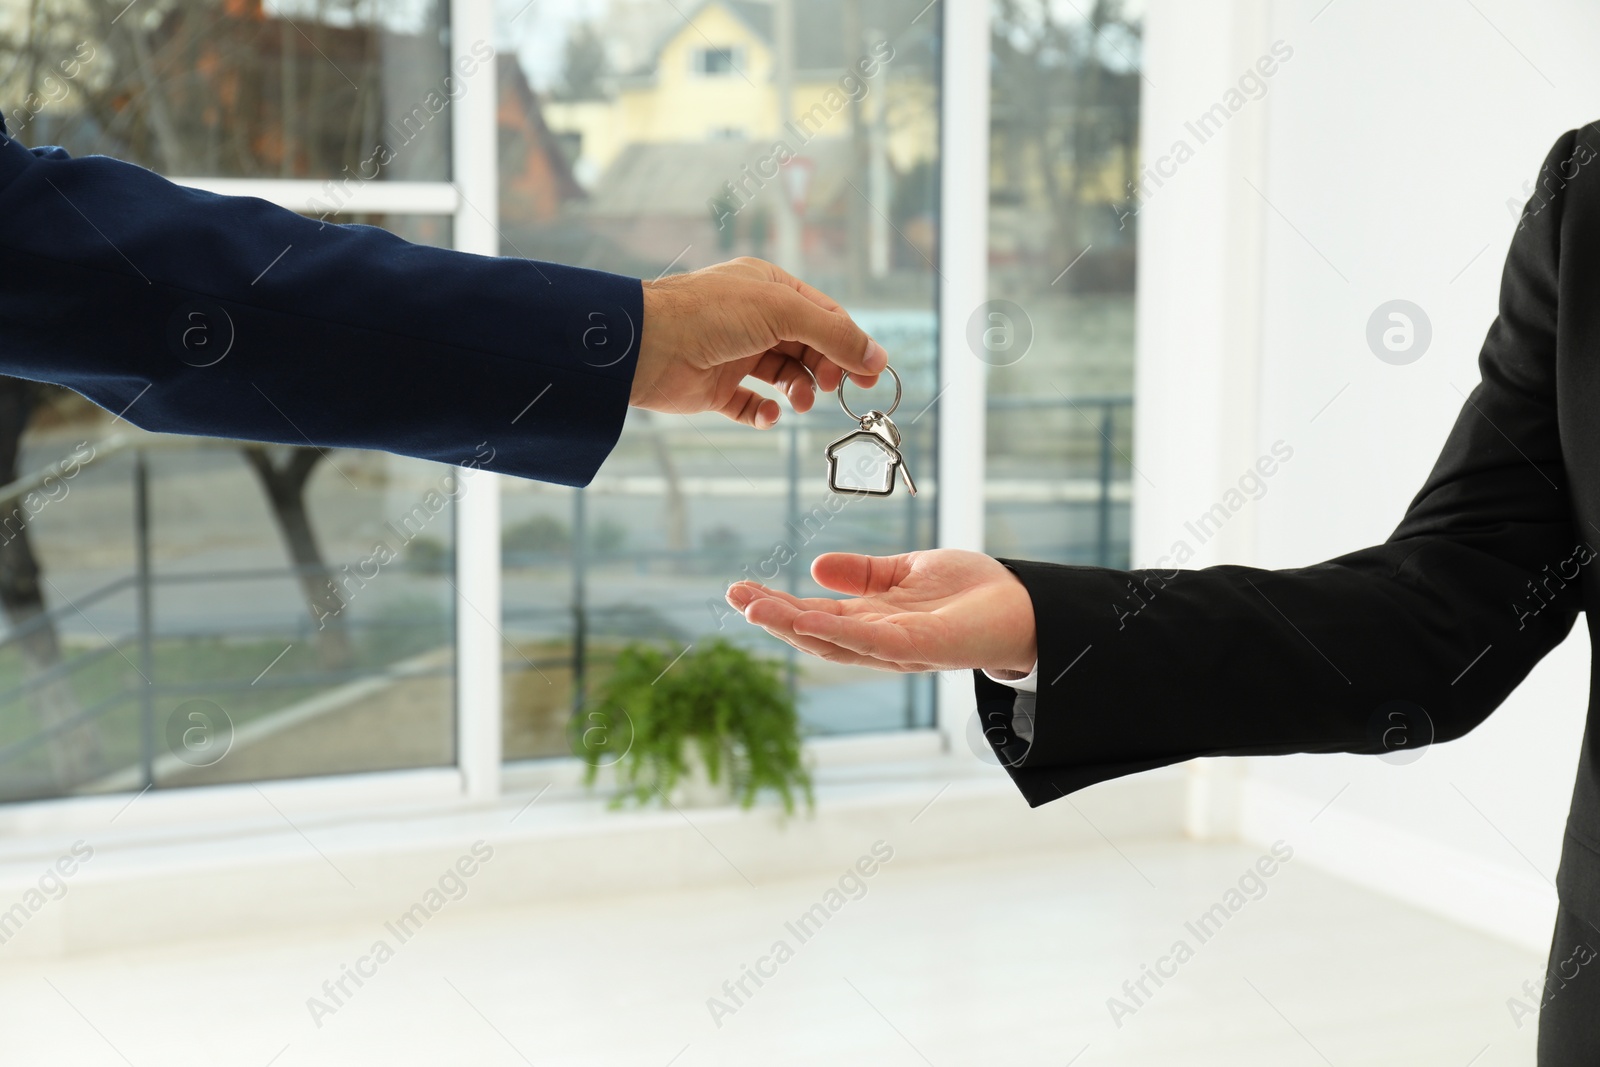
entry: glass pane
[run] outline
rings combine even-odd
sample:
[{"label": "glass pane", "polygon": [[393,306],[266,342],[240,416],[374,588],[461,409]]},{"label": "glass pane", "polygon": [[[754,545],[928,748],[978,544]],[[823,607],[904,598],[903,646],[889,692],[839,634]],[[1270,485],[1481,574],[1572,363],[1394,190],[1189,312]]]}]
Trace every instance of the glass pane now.
[{"label": "glass pane", "polygon": [[989,365],[987,548],[995,554],[1073,563],[1127,566],[1131,461],[1137,154],[1141,27],[1137,4],[1108,2],[1061,7],[1046,0],[1001,0],[993,5],[991,130],[990,299],[969,322],[968,341],[975,354]]},{"label": "glass pane", "polygon": [[454,602],[446,568],[453,553],[452,468],[378,453],[316,450],[142,434],[71,392],[0,377],[0,586],[6,628],[0,638],[0,801],[181,786],[453,764],[454,760]]},{"label": "glass pane", "polygon": [[450,104],[467,91],[488,91],[475,70],[450,70],[446,3],[393,0],[298,0],[274,5],[258,0],[154,0],[77,3],[47,0],[30,6],[12,5],[0,27],[0,87],[10,131],[27,145],[61,144],[77,155],[102,152],[170,175],[371,180],[449,180]]},{"label": "glass pane", "polygon": [[[631,641],[652,641],[670,654],[720,635],[785,663],[807,729],[821,734],[930,725],[932,683],[790,657],[789,648],[729,617],[721,596],[729,581],[750,576],[806,596],[820,593],[809,578],[810,559],[827,550],[895,553],[932,544],[937,377],[935,332],[938,19],[923,0],[826,0],[820,3],[711,3],[690,7],[661,0],[592,0],[565,8],[502,6],[503,66],[518,105],[500,110],[502,251],[652,278],[746,254],[769,258],[830,293],[887,346],[906,391],[896,415],[907,464],[923,492],[876,498],[830,496],[825,449],[857,425],[827,396],[805,417],[786,411],[776,431],[759,433],[714,416],[669,416],[631,411],[620,444],[582,499],[571,490],[518,481],[504,490],[507,758],[566,754],[568,717],[594,695],[618,651]],[[888,388],[851,399],[856,410],[888,405]],[[779,32],[787,11],[793,35]]]}]

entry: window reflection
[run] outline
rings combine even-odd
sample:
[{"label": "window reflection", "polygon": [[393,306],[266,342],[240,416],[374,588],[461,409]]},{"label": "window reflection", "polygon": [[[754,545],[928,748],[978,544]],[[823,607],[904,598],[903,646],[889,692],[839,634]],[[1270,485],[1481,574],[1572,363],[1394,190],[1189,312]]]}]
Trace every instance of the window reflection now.
[{"label": "window reflection", "polygon": [[1127,565],[1131,490],[1134,281],[1136,216],[1129,211],[1130,184],[1136,177],[1141,29],[1138,4],[1108,0],[1063,7],[1041,0],[996,0],[992,12],[990,298],[975,329],[975,350],[989,365],[987,547],[997,555],[1116,566]]},{"label": "window reflection", "polygon": [[[727,617],[721,591],[744,576],[813,596],[809,561],[825,550],[896,552],[932,544],[938,387],[935,332],[938,15],[924,0],[706,1],[688,6],[659,0],[597,0],[568,11],[504,8],[501,29],[514,44],[502,57],[539,123],[501,123],[503,252],[579,263],[649,279],[747,254],[773,260],[839,299],[889,350],[906,388],[897,420],[904,453],[926,491],[830,507],[825,448],[855,425],[828,395],[805,417],[786,412],[777,430],[762,435],[715,417],[630,412],[621,443],[584,493],[530,483],[504,488],[507,758],[566,754],[565,724],[626,642],[649,639],[676,653],[701,638],[724,635],[779,658],[787,648]],[[816,734],[904,728],[930,724],[932,681],[790,660],[803,721]]]},{"label": "window reflection", "polygon": [[0,24],[0,90],[11,105],[5,116],[13,134],[28,144],[60,144],[77,154],[103,153],[136,162],[170,175],[319,179],[357,173],[364,179],[449,179],[450,104],[475,86],[473,76],[449,68],[446,3],[403,4],[390,0],[319,0],[269,6],[261,0],[86,0],[42,0],[31,5],[6,5]]}]

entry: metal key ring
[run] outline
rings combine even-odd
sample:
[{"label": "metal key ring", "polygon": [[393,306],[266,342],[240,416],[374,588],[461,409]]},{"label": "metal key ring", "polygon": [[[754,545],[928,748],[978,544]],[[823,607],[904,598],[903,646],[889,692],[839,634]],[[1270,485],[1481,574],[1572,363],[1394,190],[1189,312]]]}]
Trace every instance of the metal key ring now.
[{"label": "metal key ring", "polygon": [[[896,389],[895,398],[887,410],[880,413],[887,418],[897,407],[901,400],[903,389],[900,376],[887,364],[883,370],[893,377]],[[845,400],[844,393],[845,386],[850,379],[847,373],[841,380],[836,392],[843,411],[852,418],[860,421],[863,417],[851,410]]]}]

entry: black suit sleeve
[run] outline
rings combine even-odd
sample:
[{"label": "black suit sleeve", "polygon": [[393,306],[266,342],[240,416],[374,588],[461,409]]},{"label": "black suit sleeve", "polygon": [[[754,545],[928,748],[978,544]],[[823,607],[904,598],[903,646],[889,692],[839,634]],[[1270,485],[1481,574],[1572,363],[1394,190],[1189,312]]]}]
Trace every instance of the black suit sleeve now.
[{"label": "black suit sleeve", "polygon": [[219,196],[178,186],[147,170],[105,157],[72,158],[59,148],[27,149],[6,134],[0,121],[0,373],[65,385],[145,429],[308,445],[371,448],[568,484],[586,484],[615,445],[626,413],[642,326],[642,289],[638,279],[523,259],[480,256],[408,243],[380,228],[322,223],[254,198]]},{"label": "black suit sleeve", "polygon": [[1552,149],[1507,256],[1498,311],[1480,354],[1481,381],[1468,398],[1431,474],[1388,542],[1313,566],[1273,571],[1225,565],[1197,571],[1113,570],[1006,560],[1034,601],[1040,659],[1034,739],[1025,747],[1005,730],[1014,693],[977,673],[977,697],[988,735],[1030,804],[1037,805],[1099,781],[1200,756],[1336,752],[1368,753],[1460,737],[1488,716],[1546,653],[1567,636],[1581,604],[1577,583],[1600,543],[1600,531],[1575,529],[1563,439],[1578,425],[1600,428],[1592,410],[1576,419],[1558,406],[1556,379],[1582,373],[1560,363],[1597,356],[1570,338],[1594,336],[1599,275],[1592,250],[1600,241],[1600,142],[1593,125],[1566,135]]}]

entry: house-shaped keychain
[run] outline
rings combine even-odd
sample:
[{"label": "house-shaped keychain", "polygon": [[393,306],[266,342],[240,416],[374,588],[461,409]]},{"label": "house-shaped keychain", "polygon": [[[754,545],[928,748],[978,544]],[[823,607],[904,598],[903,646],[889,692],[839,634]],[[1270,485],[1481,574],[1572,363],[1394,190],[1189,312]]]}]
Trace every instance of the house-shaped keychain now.
[{"label": "house-shaped keychain", "polygon": [[[880,496],[892,494],[897,469],[903,469],[903,458],[898,450],[881,431],[863,428],[852,432],[829,445],[826,452],[829,468],[828,483],[836,492]],[[864,427],[875,413],[871,412],[863,421]],[[906,485],[916,494],[908,475]]]},{"label": "house-shaped keychain", "polygon": [[893,492],[896,471],[903,477],[908,491],[915,497],[917,490],[899,447],[901,435],[889,415],[899,403],[902,390],[898,374],[886,366],[896,385],[895,399],[888,412],[870,410],[864,415],[856,415],[844,400],[844,387],[848,379],[842,379],[838,388],[839,402],[846,413],[859,422],[859,428],[830,443],[825,453],[828,464],[828,485],[836,492],[855,495],[888,496]]}]

